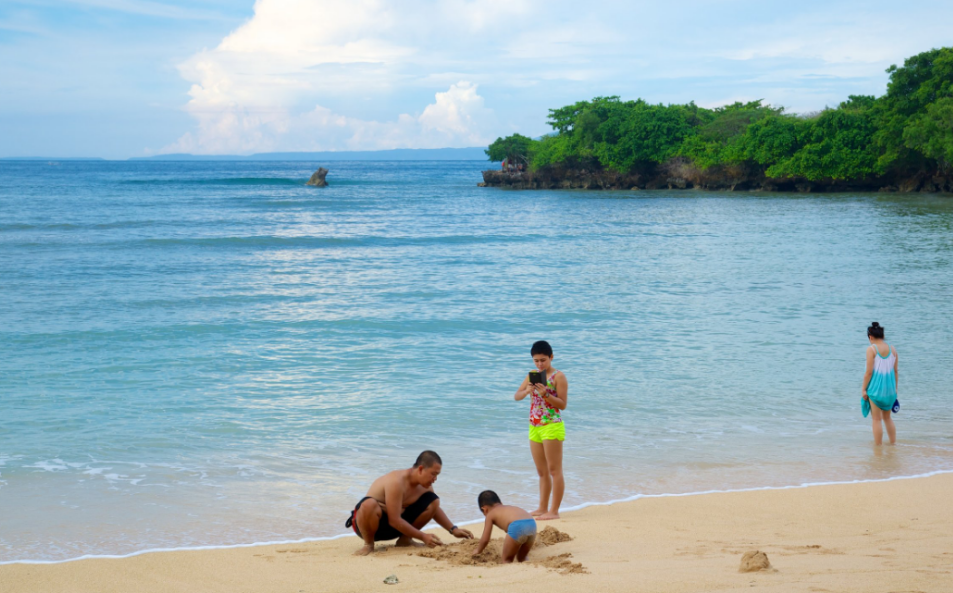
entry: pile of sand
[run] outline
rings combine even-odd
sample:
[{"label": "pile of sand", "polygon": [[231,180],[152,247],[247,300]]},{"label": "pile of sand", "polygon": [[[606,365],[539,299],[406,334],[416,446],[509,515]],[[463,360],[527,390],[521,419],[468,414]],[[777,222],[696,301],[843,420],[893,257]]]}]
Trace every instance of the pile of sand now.
[{"label": "pile of sand", "polygon": [[572,541],[573,538],[568,534],[560,531],[552,526],[548,526],[538,533],[534,547],[548,546],[564,542]]},{"label": "pile of sand", "polygon": [[537,561],[533,561],[533,564],[545,567],[565,575],[572,574],[589,574],[589,571],[580,563],[575,563],[569,560],[573,555],[569,553],[565,553],[554,556],[548,557],[542,560]]},{"label": "pile of sand", "polygon": [[759,551],[749,551],[743,555],[739,569],[739,572],[755,572],[772,568],[766,553]]},{"label": "pile of sand", "polygon": [[479,545],[478,539],[465,540],[434,548],[421,549],[414,553],[418,556],[444,561],[454,566],[497,565],[502,552],[502,540],[491,540],[486,548],[477,556],[472,555]]},{"label": "pile of sand", "polygon": [[[490,541],[486,548],[478,556],[472,556],[479,544],[478,540],[464,540],[439,547],[422,549],[412,553],[418,556],[446,562],[453,566],[498,566],[502,551],[502,538]],[[568,560],[572,554],[564,553],[559,555],[539,559],[529,558],[530,563],[564,574],[572,574],[589,573],[581,563],[574,563]],[[534,549],[571,541],[571,536],[552,527],[548,526],[538,534]]]}]

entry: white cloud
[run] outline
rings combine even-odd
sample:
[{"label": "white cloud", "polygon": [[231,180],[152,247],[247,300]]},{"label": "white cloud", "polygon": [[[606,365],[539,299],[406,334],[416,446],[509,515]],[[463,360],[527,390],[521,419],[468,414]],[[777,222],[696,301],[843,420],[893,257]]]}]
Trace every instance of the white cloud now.
[{"label": "white cloud", "polygon": [[[344,96],[389,97],[407,83],[437,91],[433,81],[407,75],[406,69],[417,52],[411,32],[416,29],[422,37],[447,35],[440,23],[460,22],[460,14],[447,12],[447,6],[430,14],[442,19],[419,18],[427,13],[382,0],[257,0],[254,17],[223,39],[216,48],[197,53],[179,67],[182,76],[192,83],[186,110],[196,120],[196,127],[162,151],[211,153],[280,150],[308,150],[480,145],[487,143],[495,117],[464,72],[456,75],[445,92],[436,92],[435,102],[414,114],[395,115],[396,121],[378,121],[344,113],[333,113],[322,105]],[[477,13],[503,5],[499,0],[481,0],[452,3],[478,23],[487,20]]]},{"label": "white cloud", "polygon": [[[583,5],[567,0],[346,0],[256,0],[253,16],[213,48],[196,53],[178,68],[191,87],[186,111],[194,117],[195,127],[163,151],[242,153],[275,150],[314,150],[481,145],[498,135],[517,130],[532,134],[543,132],[546,109],[599,95],[620,95],[625,99],[719,104],[724,97],[753,97],[802,112],[842,101],[850,93],[883,93],[885,67],[947,39],[943,17],[924,22],[922,10],[900,10],[885,0],[815,0],[767,8],[757,0],[738,0],[729,5],[702,0],[671,0],[663,5],[642,0],[627,3],[593,0]],[[79,0],[89,2],[150,5],[146,0]]]},{"label": "white cloud", "polygon": [[234,104],[224,105],[220,108],[192,112],[197,120],[197,131],[186,133],[175,143],[162,149],[162,153],[229,154],[274,151],[317,151],[321,150],[464,147],[487,145],[491,140],[484,130],[495,127],[495,114],[484,106],[484,99],[477,94],[477,86],[464,80],[453,85],[445,92],[436,92],[434,103],[426,106],[420,115],[400,114],[395,121],[381,122],[344,116],[320,105],[298,115],[286,109],[253,110]]}]

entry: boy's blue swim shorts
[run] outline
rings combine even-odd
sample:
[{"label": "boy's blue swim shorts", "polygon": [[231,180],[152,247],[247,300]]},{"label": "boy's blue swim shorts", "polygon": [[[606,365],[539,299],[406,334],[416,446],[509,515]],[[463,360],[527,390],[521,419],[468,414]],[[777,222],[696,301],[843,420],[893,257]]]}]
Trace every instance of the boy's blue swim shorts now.
[{"label": "boy's blue swim shorts", "polygon": [[520,544],[524,544],[529,538],[534,537],[537,533],[537,527],[535,519],[526,519],[524,520],[518,520],[510,523],[507,530],[507,535],[516,541]]}]

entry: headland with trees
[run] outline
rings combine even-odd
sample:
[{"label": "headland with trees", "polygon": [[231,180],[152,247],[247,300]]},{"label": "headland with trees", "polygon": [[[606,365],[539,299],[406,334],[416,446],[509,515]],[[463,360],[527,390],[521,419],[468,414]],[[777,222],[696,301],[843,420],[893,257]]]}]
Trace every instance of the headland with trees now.
[{"label": "headland with trees", "polygon": [[535,139],[517,134],[495,140],[486,151],[490,161],[506,161],[511,166],[483,173],[485,185],[530,189],[555,188],[618,189],[686,188],[785,191],[846,191],[855,190],[953,192],[953,48],[939,48],[919,54],[888,70],[889,82],[884,96],[850,96],[836,107],[809,114],[788,114],[781,108],[755,101],[708,109],[694,104],[650,104],[643,100],[623,101],[618,97],[599,97],[550,111],[548,122],[554,133]]}]

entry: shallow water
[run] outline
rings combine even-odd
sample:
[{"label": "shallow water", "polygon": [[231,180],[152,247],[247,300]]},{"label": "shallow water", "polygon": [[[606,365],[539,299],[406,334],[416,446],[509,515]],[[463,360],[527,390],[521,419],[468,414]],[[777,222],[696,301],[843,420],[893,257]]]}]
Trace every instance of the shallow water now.
[{"label": "shallow water", "polygon": [[[410,464],[421,449],[435,448],[446,461],[436,488],[455,522],[476,518],[475,493],[493,487],[508,503],[535,506],[536,477],[526,442],[527,402],[512,402],[512,393],[531,364],[529,345],[548,338],[569,381],[566,506],[631,496],[889,477],[953,469],[949,311],[953,296],[953,198],[915,195],[767,195],[694,192],[518,192],[476,188],[482,163],[333,163],[326,190],[303,186],[317,163],[31,163],[1,162],[0,175],[0,561],[69,559],[85,554],[124,554],[142,549],[300,539],[343,534],[346,514],[377,474]],[[900,354],[901,446],[875,453],[859,402],[867,324],[879,320]]]}]

